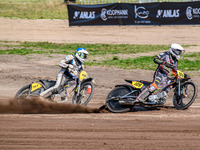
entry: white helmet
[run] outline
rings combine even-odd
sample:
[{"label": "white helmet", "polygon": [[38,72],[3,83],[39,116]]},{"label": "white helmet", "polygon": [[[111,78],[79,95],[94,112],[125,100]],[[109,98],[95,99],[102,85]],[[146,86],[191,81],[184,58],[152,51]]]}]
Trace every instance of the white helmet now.
[{"label": "white helmet", "polygon": [[169,49],[169,53],[178,60],[180,59],[180,55],[183,54],[181,53],[185,51],[183,47],[181,45],[177,44],[171,44],[170,48]]},{"label": "white helmet", "polygon": [[82,63],[86,61],[84,60],[88,57],[86,56],[90,54],[83,48],[77,48],[77,49],[74,55],[75,55],[75,57]]}]

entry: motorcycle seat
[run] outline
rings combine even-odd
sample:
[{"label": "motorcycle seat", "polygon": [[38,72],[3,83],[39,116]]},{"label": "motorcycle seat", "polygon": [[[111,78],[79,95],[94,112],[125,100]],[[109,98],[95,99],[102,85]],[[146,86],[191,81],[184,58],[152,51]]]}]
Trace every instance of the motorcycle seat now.
[{"label": "motorcycle seat", "polygon": [[149,85],[154,82],[149,81],[139,80],[139,82],[141,82],[145,85]]},{"label": "motorcycle seat", "polygon": [[40,79],[42,80],[39,80],[45,87],[47,89],[55,85],[56,83],[56,81],[50,80]]}]

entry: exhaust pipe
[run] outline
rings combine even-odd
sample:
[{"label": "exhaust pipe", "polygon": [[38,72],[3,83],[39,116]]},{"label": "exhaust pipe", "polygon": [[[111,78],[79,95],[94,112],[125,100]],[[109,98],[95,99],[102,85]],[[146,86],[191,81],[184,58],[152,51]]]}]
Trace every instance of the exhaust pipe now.
[{"label": "exhaust pipe", "polygon": [[139,102],[135,100],[119,100],[119,104],[122,105],[135,105],[135,103],[141,103],[145,105],[155,105],[159,103],[155,102]]},{"label": "exhaust pipe", "polygon": [[119,100],[119,104],[122,105],[135,105],[136,101],[134,100]]}]

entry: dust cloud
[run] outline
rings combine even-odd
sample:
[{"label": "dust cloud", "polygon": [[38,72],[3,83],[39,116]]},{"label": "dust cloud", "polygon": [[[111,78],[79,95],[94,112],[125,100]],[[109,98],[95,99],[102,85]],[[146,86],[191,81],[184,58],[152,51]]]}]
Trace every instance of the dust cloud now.
[{"label": "dust cloud", "polygon": [[53,102],[43,101],[37,98],[29,98],[27,99],[23,98],[19,99],[4,98],[0,98],[0,114],[56,114],[75,113],[98,113],[105,112],[100,108],[94,108],[80,105],[76,105],[65,103],[57,103]]}]

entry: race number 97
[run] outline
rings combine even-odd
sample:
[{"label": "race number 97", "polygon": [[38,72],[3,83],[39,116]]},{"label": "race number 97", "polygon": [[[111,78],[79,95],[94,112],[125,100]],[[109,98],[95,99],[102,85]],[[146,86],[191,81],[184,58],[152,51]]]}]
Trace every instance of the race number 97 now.
[{"label": "race number 97", "polygon": [[132,81],[133,88],[134,87],[138,89],[141,89],[142,88],[144,84],[140,82],[134,81]]}]

